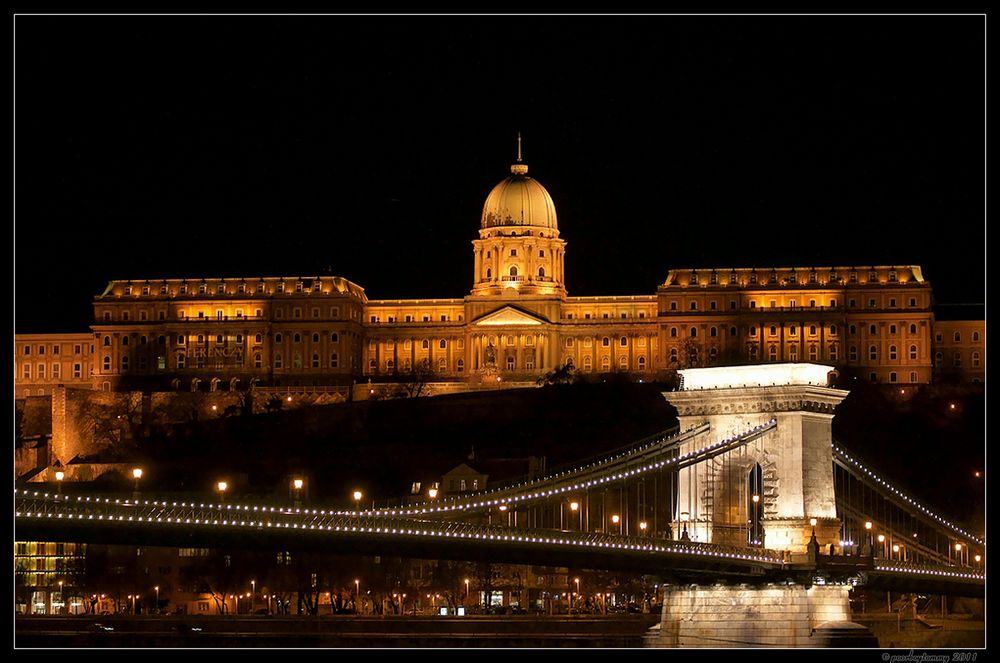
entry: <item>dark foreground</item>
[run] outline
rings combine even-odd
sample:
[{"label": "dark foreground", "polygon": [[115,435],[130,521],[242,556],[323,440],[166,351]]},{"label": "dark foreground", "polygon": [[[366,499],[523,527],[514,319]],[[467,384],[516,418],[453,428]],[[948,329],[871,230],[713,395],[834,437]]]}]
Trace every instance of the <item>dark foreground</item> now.
[{"label": "dark foreground", "polygon": [[239,617],[109,617],[105,616],[41,617],[17,616],[15,623],[15,646],[47,648],[118,648],[177,647],[181,648],[244,647],[358,647],[522,647],[526,648],[573,647],[641,647],[644,633],[659,620],[659,614],[598,617],[475,616],[455,617]]}]

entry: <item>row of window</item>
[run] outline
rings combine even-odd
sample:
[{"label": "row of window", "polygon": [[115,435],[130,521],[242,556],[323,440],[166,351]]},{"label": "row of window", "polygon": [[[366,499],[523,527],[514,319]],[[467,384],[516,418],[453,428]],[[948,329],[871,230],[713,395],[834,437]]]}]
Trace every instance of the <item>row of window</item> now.
[{"label": "row of window", "polygon": [[[46,345],[39,344],[41,345],[36,346],[35,354],[39,356],[44,356],[46,353]],[[83,344],[73,344],[73,355],[82,355]],[[28,356],[32,355],[32,345],[24,345],[22,352],[24,356]],[[51,345],[51,355],[61,355],[60,345]],[[90,346],[90,352],[93,352],[93,343]]]},{"label": "row of window", "polygon": [[[47,365],[44,363],[35,364],[34,371],[34,376],[36,380],[45,380],[47,376]],[[57,363],[53,363],[48,371],[48,377],[54,380],[61,379],[61,364]],[[22,364],[22,378],[25,380],[32,380],[32,364]],[[82,377],[82,365],[79,363],[73,363],[72,377],[78,379]]]},{"label": "row of window", "polygon": [[[178,320],[194,319],[203,320],[225,320],[264,319],[263,309],[255,309],[252,317],[248,315],[244,309],[238,308],[232,311],[232,316],[224,309],[215,309],[214,318],[210,315],[210,311],[200,309],[192,311],[182,309],[175,312]],[[294,306],[291,310],[291,319],[303,319],[303,308]],[[132,313],[128,310],[120,310],[118,319],[123,322],[130,322]],[[340,319],[340,307],[329,307],[329,319]],[[143,309],[138,312],[138,321],[143,322],[150,320],[150,311]],[[275,319],[284,319],[286,309],[282,307],[275,307],[273,310]],[[113,322],[113,311],[105,310],[102,317],[104,322]],[[316,319],[321,319],[321,309],[314,306],[311,310],[311,318]],[[167,312],[159,309],[156,313],[158,321],[165,321]]]},{"label": "row of window", "polygon": [[[379,341],[373,339],[369,339],[369,352],[375,353]],[[422,350],[429,350],[431,345],[431,339],[423,339],[420,341]],[[449,342],[445,339],[439,339],[436,344],[439,349],[447,349]],[[412,341],[406,338],[402,343],[404,350],[410,350]],[[390,349],[396,344],[394,340],[381,341]],[[464,349],[464,339],[458,339],[455,346],[460,349]],[[533,345],[533,339],[529,336],[526,345]],[[508,344],[514,344],[513,336],[507,338],[509,339]]]},{"label": "row of window", "polygon": [[[224,368],[227,360],[219,357],[213,359],[200,355],[195,358],[195,365],[191,367],[204,368],[211,362],[215,368]],[[182,369],[188,368],[188,355],[183,351],[178,351],[175,357],[176,369]],[[285,368],[284,355],[280,352],[275,352],[273,359],[273,368],[278,369]],[[340,368],[339,353],[333,352],[328,355],[328,368]],[[323,368],[323,361],[319,353],[313,353],[311,358],[310,367],[316,369]],[[299,369],[303,368],[302,353],[294,353],[292,357],[291,368]],[[124,373],[129,371],[132,363],[130,357],[124,355],[120,360],[120,371]],[[232,355],[230,359],[232,365],[242,367],[244,363],[243,354],[239,352]],[[263,369],[263,356],[259,353],[253,353],[253,369]],[[104,355],[102,362],[102,368],[104,372],[111,372],[112,358],[108,355]],[[148,366],[146,357],[138,357],[138,370],[145,371]],[[166,358],[160,355],[157,359],[158,370],[166,370]]]},{"label": "row of window", "polygon": [[[511,248],[509,251],[509,257],[517,257],[518,255],[517,248]],[[538,258],[545,258],[545,249],[538,249]],[[490,259],[492,256],[492,251],[487,249],[485,256],[486,259]],[[498,253],[499,256],[499,250]]]},{"label": "row of window", "polygon": [[[690,312],[699,310],[697,300],[693,300],[688,303]],[[669,301],[669,311],[679,311],[679,305],[677,301]],[[877,298],[868,298],[868,308],[878,308]],[[787,308],[799,308],[798,300],[789,298]],[[808,302],[808,308],[814,308],[824,305],[811,298]],[[713,311],[718,310],[717,300],[709,300],[709,310]],[[729,310],[737,310],[738,306],[737,300],[731,298],[729,305]],[[753,309],[758,308],[758,300],[750,300],[746,308]],[[888,300],[888,308],[897,308],[897,300],[893,297]],[[851,298],[848,302],[848,308],[858,308],[857,299]],[[831,298],[827,306],[831,308],[836,308],[838,304],[837,298]],[[778,300],[773,299],[768,301],[768,308],[778,308]],[[917,308],[917,301],[916,297],[911,297],[908,304],[912,308]],[[764,308],[762,301],[759,308]]]},{"label": "row of window", "polygon": [[[405,314],[400,321],[396,315],[386,316],[385,322],[390,323],[402,322],[407,323],[418,322],[412,314]],[[369,316],[370,323],[378,323],[383,322],[380,315],[373,314]],[[447,314],[439,314],[439,322],[450,322],[452,317]],[[431,315],[424,314],[419,322],[431,322]],[[464,321],[464,314],[458,314],[457,321]]]},{"label": "row of window", "polygon": [[[617,341],[621,347],[627,347],[629,344],[629,339],[625,336],[621,336]],[[576,341],[573,337],[568,337],[564,340],[565,347],[569,348],[573,347]],[[593,343],[594,339],[590,337],[585,337],[581,340],[584,347],[591,347]],[[610,337],[602,337],[600,345],[603,347],[609,347],[612,342]],[[641,336],[636,339],[636,345],[642,347],[646,347],[646,338]]]},{"label": "row of window", "polygon": [[[285,282],[277,282],[274,287],[277,293],[292,292],[300,293],[305,292],[321,292],[321,281],[317,279],[297,281],[292,285],[286,286]],[[199,283],[196,287],[185,284],[181,284],[178,289],[179,294],[184,295],[195,292],[199,294],[233,294],[224,283],[216,284],[214,288],[210,287],[207,283]],[[257,293],[262,294],[270,294],[265,289],[265,283],[261,281],[252,285],[242,282],[236,284],[235,294]],[[142,285],[138,291],[143,295],[150,295],[154,288],[149,285]],[[131,285],[125,285],[122,293],[126,296],[133,296],[135,288]],[[168,285],[160,284],[157,289],[159,294],[163,295],[168,294]]]},{"label": "row of window", "polygon": [[[750,284],[764,283],[775,284],[779,282],[778,273],[774,269],[765,277],[758,277],[757,271],[751,271],[748,278]],[[782,279],[781,283],[795,284],[799,282],[798,273],[793,270]],[[815,285],[818,281],[818,273],[814,270],[810,270],[805,282]],[[878,283],[877,271],[868,271],[866,283]],[[713,271],[709,277],[709,285],[715,285],[720,284],[717,272]],[[859,283],[858,271],[851,271],[848,276],[849,283]],[[896,270],[889,270],[888,277],[888,282],[899,282]],[[842,279],[837,272],[831,271],[828,275],[829,282],[836,282]],[[728,284],[737,284],[737,273],[734,269],[728,276]],[[697,270],[690,273],[690,283],[695,284],[699,283]]]},{"label": "row of window", "polygon": [[[236,334],[232,337],[226,334],[215,334],[214,338],[217,345],[222,345],[227,343],[233,338],[236,344],[241,344],[245,341],[243,334]],[[195,336],[197,344],[204,344],[212,335],[199,334]],[[293,343],[301,343],[303,334],[296,332],[289,335]],[[176,335],[176,345],[186,345],[188,336],[184,335]],[[329,336],[330,343],[339,343],[339,332],[332,332]],[[253,343],[259,346],[263,341],[263,334],[259,333],[253,336]],[[279,344],[285,340],[281,332],[274,334],[274,343]],[[105,335],[102,342],[104,347],[110,347],[112,343],[111,336]],[[130,337],[126,335],[121,337],[121,346],[130,346]],[[138,339],[139,345],[145,345],[149,341],[146,335],[139,335]],[[319,343],[321,339],[321,334],[314,332],[311,337],[313,343]],[[156,342],[160,345],[165,345],[167,336],[159,335]]]},{"label": "row of window", "polygon": [[[639,311],[637,315],[638,319],[646,319],[646,311]],[[628,319],[630,316],[629,312],[620,312],[620,319]],[[611,319],[612,315],[608,312],[602,312],[602,319]],[[583,319],[588,320],[592,319],[592,314],[588,312],[583,314]],[[574,319],[574,313],[571,312],[566,314],[566,319],[570,320]]]},{"label": "row of window", "polygon": [[[508,275],[515,278],[519,276],[519,271],[517,266],[509,266]],[[544,267],[539,267],[537,271],[537,277],[540,279],[546,279],[546,273]],[[492,280],[492,268],[487,267],[485,276],[487,280]]]},{"label": "row of window", "polygon": [[[448,368],[448,363],[446,358],[442,357],[436,361],[436,368],[438,372],[447,372]],[[388,359],[383,364],[385,372],[391,372],[395,371],[396,365],[393,359]],[[460,358],[455,360],[455,372],[460,373],[464,372],[465,364],[464,359]],[[373,358],[368,360],[368,372],[377,372],[378,368],[378,362]],[[409,358],[404,358],[401,369],[408,372],[412,369],[412,364]],[[426,359],[423,365],[427,365]]]},{"label": "row of window", "polygon": [[[962,335],[961,331],[954,331],[952,338],[954,343],[962,343]],[[975,343],[980,342],[981,338],[980,332],[974,330],[971,334],[971,342]],[[943,342],[943,334],[939,332],[935,334],[935,340],[938,344]]]}]

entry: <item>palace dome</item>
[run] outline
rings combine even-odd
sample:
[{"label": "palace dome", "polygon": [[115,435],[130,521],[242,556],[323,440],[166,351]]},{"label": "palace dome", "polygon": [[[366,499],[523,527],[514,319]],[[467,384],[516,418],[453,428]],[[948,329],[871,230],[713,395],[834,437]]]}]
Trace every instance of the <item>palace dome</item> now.
[{"label": "palace dome", "polygon": [[517,163],[511,166],[511,175],[495,186],[488,196],[483,208],[481,223],[482,229],[505,226],[531,226],[558,230],[556,212],[552,199],[544,187],[532,178],[527,176],[528,166],[522,163]]}]

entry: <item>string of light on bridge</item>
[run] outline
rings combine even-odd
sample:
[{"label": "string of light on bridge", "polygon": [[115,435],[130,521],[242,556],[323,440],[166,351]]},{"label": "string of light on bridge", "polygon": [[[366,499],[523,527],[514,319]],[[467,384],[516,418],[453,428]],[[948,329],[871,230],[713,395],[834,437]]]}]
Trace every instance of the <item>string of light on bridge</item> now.
[{"label": "string of light on bridge", "polygon": [[[730,560],[775,565],[782,564],[782,554],[772,551],[736,552],[724,546],[700,543],[676,543],[668,545],[649,543],[634,543],[631,538],[602,535],[605,540],[587,540],[583,538],[555,534],[546,536],[506,533],[495,527],[462,525],[467,531],[451,531],[440,527],[418,526],[412,523],[405,527],[350,525],[321,525],[255,520],[186,518],[167,516],[132,516],[105,514],[61,514],[55,514],[56,519],[91,521],[112,523],[127,522],[148,526],[179,525],[211,526],[223,528],[232,527],[261,529],[265,528],[306,532],[373,534],[499,542],[577,547],[672,555],[687,555],[711,559]],[[84,497],[79,500],[84,504],[128,507],[118,500]],[[17,512],[15,517],[52,519],[52,512]],[[33,496],[56,501],[69,502],[60,496],[40,495],[36,491]],[[26,497],[30,494],[24,490],[22,495]],[[183,502],[178,506],[185,507]]]},{"label": "string of light on bridge", "polygon": [[[784,564],[782,554],[776,551],[736,552],[727,547],[703,543],[677,542],[667,545],[651,543],[634,543],[632,538],[602,535],[603,540],[588,540],[563,534],[543,536],[505,532],[499,528],[461,524],[467,531],[450,531],[443,528],[409,523],[405,526],[366,526],[357,524],[317,525],[247,519],[189,518],[166,516],[131,516],[108,514],[68,514],[37,511],[15,511],[16,518],[61,519],[92,522],[121,523],[127,522],[149,526],[176,525],[192,525],[203,527],[267,529],[348,534],[368,534],[451,539],[487,542],[550,545],[654,554],[695,556],[707,559],[730,560],[780,566]],[[982,581],[985,574],[938,569],[910,567],[878,560],[874,563],[877,571]],[[117,499],[78,496],[78,501],[85,505],[127,508],[137,506]],[[72,501],[60,495],[41,494],[25,490],[20,492],[23,499],[39,498],[72,507]],[[177,506],[194,509],[195,503],[182,502]],[[236,511],[252,511],[247,507],[236,507]],[[278,509],[278,516],[291,514]],[[264,508],[259,511],[271,513],[270,509]],[[161,507],[167,507],[169,503],[163,502]]]},{"label": "string of light on bridge", "polygon": [[[475,500],[488,494],[482,493],[470,497],[456,499],[454,503],[437,506],[418,506],[411,509],[379,509],[360,512],[361,516],[411,516],[462,510],[471,510],[501,506],[509,506],[513,503],[521,503],[586,489],[627,478],[675,464],[759,434],[775,426],[776,418],[746,431],[676,457],[657,462],[650,463],[641,467],[565,486],[549,489],[543,489],[522,495],[513,495],[505,499]],[[544,482],[551,483],[585,472],[590,468],[605,463],[594,463],[563,472],[522,486]],[[683,432],[682,436],[698,434],[708,427],[706,423]],[[520,486],[505,488],[497,492],[508,493],[515,492]],[[611,458],[611,460],[636,453],[634,451]],[[350,514],[355,512],[341,511],[337,514]]]},{"label": "string of light on bridge", "polygon": [[984,541],[937,514],[909,496],[896,488],[857,460],[853,458],[844,450],[832,444],[834,452],[890,492],[918,510],[968,539],[981,545],[985,545]]}]

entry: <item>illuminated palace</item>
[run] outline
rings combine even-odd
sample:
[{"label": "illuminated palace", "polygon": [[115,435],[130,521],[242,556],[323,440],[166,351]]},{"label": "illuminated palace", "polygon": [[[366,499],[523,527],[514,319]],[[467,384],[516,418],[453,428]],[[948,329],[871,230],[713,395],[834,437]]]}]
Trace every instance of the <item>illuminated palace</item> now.
[{"label": "illuminated palace", "polygon": [[[47,394],[53,382],[105,390],[231,389],[250,386],[341,389],[384,382],[423,379],[464,389],[484,384],[535,384],[540,376],[568,364],[582,373],[626,372],[651,378],[670,369],[752,362],[820,362],[854,369],[863,377],[879,383],[927,383],[943,365],[960,367],[966,380],[982,379],[985,362],[985,322],[972,321],[961,347],[936,348],[931,289],[918,266],[727,267],[671,270],[654,295],[568,297],[564,276],[565,247],[552,198],[518,158],[509,176],[491,190],[484,203],[478,237],[472,240],[474,276],[470,294],[455,299],[371,300],[362,287],[338,276],[312,276],[113,281],[95,298],[92,337],[59,335],[17,337],[17,395]],[[65,366],[50,365],[57,340]],[[955,351],[964,355],[956,364],[951,361]]]}]

